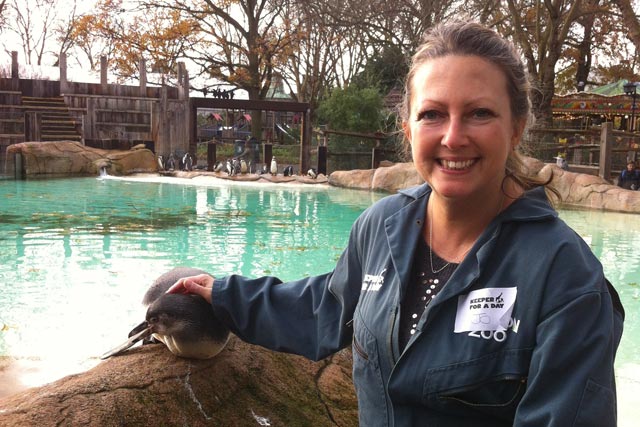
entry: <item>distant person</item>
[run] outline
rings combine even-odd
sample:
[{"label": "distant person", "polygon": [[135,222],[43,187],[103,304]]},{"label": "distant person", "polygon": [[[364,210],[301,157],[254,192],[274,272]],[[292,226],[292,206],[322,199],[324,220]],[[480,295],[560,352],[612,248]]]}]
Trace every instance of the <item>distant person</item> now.
[{"label": "distant person", "polygon": [[618,179],[618,186],[624,189],[633,190],[638,190],[640,186],[640,171],[635,167],[635,163],[633,161],[629,161],[625,169],[621,171],[620,175]]}]

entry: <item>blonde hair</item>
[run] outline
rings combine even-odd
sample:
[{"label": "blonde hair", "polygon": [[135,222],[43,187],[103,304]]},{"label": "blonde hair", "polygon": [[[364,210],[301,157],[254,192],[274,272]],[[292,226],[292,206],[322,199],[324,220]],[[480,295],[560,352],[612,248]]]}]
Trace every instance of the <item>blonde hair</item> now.
[{"label": "blonde hair", "polygon": [[[428,61],[450,55],[471,55],[480,57],[497,66],[505,75],[514,125],[519,122],[527,123],[532,121],[530,94],[531,86],[528,74],[522,61],[513,44],[494,31],[478,23],[462,20],[456,20],[436,25],[426,32],[418,49],[413,56],[405,82],[403,99],[399,109],[399,119],[405,122],[409,120],[413,80],[418,69]],[[506,178],[510,178],[524,190],[540,186],[548,186],[553,178],[553,174],[546,180],[530,174],[524,162],[524,156],[515,148],[509,154],[506,164]],[[406,155],[409,159],[411,154],[410,142],[405,138],[403,146]],[[550,187],[551,191],[557,195],[556,191]]]}]

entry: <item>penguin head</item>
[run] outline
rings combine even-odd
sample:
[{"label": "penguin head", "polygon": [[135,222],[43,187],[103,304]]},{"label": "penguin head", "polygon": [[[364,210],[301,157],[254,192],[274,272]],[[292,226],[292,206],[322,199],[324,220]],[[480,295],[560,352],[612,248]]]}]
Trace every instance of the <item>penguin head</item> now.
[{"label": "penguin head", "polygon": [[153,334],[183,339],[197,339],[205,335],[220,338],[228,336],[228,329],[214,316],[212,308],[203,298],[197,295],[173,294],[163,294],[152,303],[147,309],[146,320],[150,329]]}]

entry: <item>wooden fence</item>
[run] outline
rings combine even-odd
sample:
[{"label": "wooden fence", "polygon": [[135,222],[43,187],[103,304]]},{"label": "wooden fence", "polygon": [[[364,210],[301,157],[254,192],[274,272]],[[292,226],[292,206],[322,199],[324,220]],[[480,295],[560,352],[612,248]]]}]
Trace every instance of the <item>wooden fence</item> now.
[{"label": "wooden fence", "polygon": [[600,126],[595,126],[589,129],[531,129],[525,139],[525,153],[546,162],[556,162],[557,157],[563,157],[566,161],[570,171],[597,175],[611,182],[615,180],[628,161],[634,161],[640,164],[640,135],[635,133],[613,130],[613,124],[608,122]]}]

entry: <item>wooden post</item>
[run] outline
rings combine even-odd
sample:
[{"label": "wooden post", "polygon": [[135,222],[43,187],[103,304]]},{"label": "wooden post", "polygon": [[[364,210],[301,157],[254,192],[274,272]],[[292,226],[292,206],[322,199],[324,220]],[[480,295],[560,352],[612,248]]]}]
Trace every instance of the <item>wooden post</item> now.
[{"label": "wooden post", "polygon": [[98,139],[97,132],[95,128],[96,116],[96,112],[95,99],[92,97],[86,97],[86,115],[84,115],[83,130],[84,138],[94,141]]},{"label": "wooden post", "polygon": [[174,153],[175,149],[169,134],[170,130],[169,122],[168,93],[167,87],[163,79],[163,83],[160,89],[160,97],[158,117],[159,121],[159,129],[158,138],[159,144],[162,148],[161,153],[164,153],[168,156]]},{"label": "wooden post", "polygon": [[101,87],[103,91],[103,95],[107,95],[108,83],[108,66],[107,57],[103,55],[100,58],[100,63],[101,63],[100,67]]},{"label": "wooden post", "polygon": [[140,84],[140,96],[145,97],[146,97],[147,83],[146,62],[145,58],[141,58],[139,62]]},{"label": "wooden post", "polygon": [[307,109],[302,116],[301,131],[300,163],[300,171],[305,171],[309,170],[310,166],[310,161],[311,129],[311,113],[310,109]]},{"label": "wooden post", "polygon": [[599,170],[598,175],[602,178],[609,182],[611,181],[612,147],[614,142],[613,133],[613,122],[607,122],[602,125],[600,144],[600,149]]},{"label": "wooden post", "polygon": [[209,142],[207,145],[207,170],[212,172],[217,161],[217,144],[214,142]]},{"label": "wooden post", "polygon": [[326,145],[322,146],[318,146],[317,173],[320,174],[327,175],[327,158],[328,150]]},{"label": "wooden post", "polygon": [[19,79],[19,71],[18,56],[18,52],[16,51],[12,51],[11,54],[12,58],[11,71],[11,75],[12,79]]},{"label": "wooden post", "polygon": [[25,113],[24,121],[25,120],[24,128],[25,136],[25,142],[36,142],[41,141],[41,113],[37,112],[31,112],[29,111]]},{"label": "wooden post", "polygon": [[374,147],[372,150],[372,169],[376,169],[378,168],[383,157],[383,149],[378,147]]},{"label": "wooden post", "polygon": [[61,53],[59,57],[59,61],[60,83],[60,90],[63,95],[67,90],[67,58],[66,53]]},{"label": "wooden post", "polygon": [[267,170],[269,170],[271,162],[273,156],[272,151],[272,144],[268,143],[264,143],[266,144],[263,144],[263,156],[265,164],[267,168]]}]

